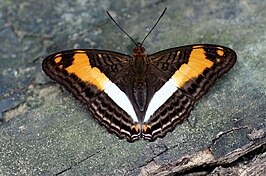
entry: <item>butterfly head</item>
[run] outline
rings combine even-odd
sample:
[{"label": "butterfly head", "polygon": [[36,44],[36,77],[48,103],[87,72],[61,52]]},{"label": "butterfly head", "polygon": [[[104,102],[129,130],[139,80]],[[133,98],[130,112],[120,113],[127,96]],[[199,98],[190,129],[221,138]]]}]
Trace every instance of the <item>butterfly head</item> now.
[{"label": "butterfly head", "polygon": [[140,55],[146,54],[146,51],[144,47],[142,47],[142,44],[138,42],[136,46],[136,47],[133,48],[134,55],[135,54],[142,54]]}]

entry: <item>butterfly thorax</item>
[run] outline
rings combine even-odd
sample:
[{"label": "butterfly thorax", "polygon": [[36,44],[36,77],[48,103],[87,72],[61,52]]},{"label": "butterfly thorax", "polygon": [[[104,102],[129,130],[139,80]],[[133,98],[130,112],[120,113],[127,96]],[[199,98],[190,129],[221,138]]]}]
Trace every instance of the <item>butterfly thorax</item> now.
[{"label": "butterfly thorax", "polygon": [[134,75],[133,91],[136,105],[137,105],[139,111],[143,112],[145,110],[147,99],[147,85],[146,81],[147,75],[147,57],[146,52],[144,47],[143,47],[139,44],[138,46],[133,49],[134,55],[133,53],[133,58],[132,67]]}]

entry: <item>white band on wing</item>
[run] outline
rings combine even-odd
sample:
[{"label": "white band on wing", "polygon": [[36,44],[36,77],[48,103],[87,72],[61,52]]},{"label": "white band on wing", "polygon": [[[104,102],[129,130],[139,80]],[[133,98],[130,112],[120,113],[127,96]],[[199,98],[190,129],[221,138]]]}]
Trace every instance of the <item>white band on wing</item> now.
[{"label": "white band on wing", "polygon": [[171,78],[155,93],[149,104],[145,115],[144,122],[147,122],[149,120],[150,116],[152,116],[157,109],[166,102],[168,98],[173,95],[173,93],[177,91],[177,86],[173,79]]},{"label": "white band on wing", "polygon": [[130,101],[124,92],[119,89],[115,84],[110,81],[111,83],[104,91],[116,104],[132,117],[133,121],[134,122],[138,122],[138,119],[133,107]]}]

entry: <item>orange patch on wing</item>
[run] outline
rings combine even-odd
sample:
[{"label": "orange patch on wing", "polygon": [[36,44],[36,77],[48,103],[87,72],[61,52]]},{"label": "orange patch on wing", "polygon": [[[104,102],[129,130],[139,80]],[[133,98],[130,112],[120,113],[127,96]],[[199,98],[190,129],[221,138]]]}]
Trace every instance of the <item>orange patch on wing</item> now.
[{"label": "orange patch on wing", "polygon": [[79,79],[87,83],[88,83],[92,84],[98,88],[98,89],[103,90],[108,86],[110,82],[108,78],[96,67],[91,67],[88,56],[86,54],[82,53],[78,53],[73,56],[74,60],[71,66],[67,67],[66,70],[69,73],[75,74]]},{"label": "orange patch on wing", "polygon": [[143,124],[142,130],[143,128],[143,133],[146,133],[147,131],[147,129],[151,129],[151,126],[146,124],[144,126]]},{"label": "orange patch on wing", "polygon": [[224,55],[224,51],[222,49],[218,49],[220,50],[217,50],[217,54],[220,56],[223,56]]},{"label": "orange patch on wing", "polygon": [[59,63],[61,60],[62,59],[61,54],[57,54],[55,57],[55,60],[53,60],[57,63]]},{"label": "orange patch on wing", "polygon": [[195,47],[192,51],[188,60],[188,63],[186,64],[181,65],[181,67],[176,71],[172,77],[175,83],[178,88],[182,88],[183,85],[188,81],[199,76],[201,74],[202,74],[205,69],[208,68],[212,67],[213,63],[213,62],[207,59],[205,53],[204,49],[199,47]]},{"label": "orange patch on wing", "polygon": [[132,127],[135,129],[136,133],[139,133],[140,129],[140,128],[139,124],[137,124]]}]

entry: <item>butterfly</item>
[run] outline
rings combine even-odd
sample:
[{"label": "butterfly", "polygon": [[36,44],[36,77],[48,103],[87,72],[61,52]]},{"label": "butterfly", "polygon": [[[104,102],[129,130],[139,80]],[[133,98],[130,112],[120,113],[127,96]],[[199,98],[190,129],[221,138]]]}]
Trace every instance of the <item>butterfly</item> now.
[{"label": "butterfly", "polygon": [[[76,49],[58,52],[50,55],[43,60],[42,67],[44,72],[52,79],[64,86],[67,90],[73,94],[75,98],[86,104],[91,114],[110,132],[115,134],[120,138],[125,138],[130,142],[143,138],[148,141],[155,141],[158,137],[162,138],[169,132],[173,131],[177,125],[187,119],[196,101],[204,95],[217,79],[232,68],[236,61],[237,56],[235,52],[230,48],[218,45],[206,44],[197,44],[178,47],[167,49],[147,56],[143,43],[146,38],[157,24],[165,12],[166,8],[163,13],[141,43],[137,43],[126,33],[135,44],[132,56],[113,51],[92,49]],[[107,11],[107,13],[123,32],[125,32],[115,21]]]}]

